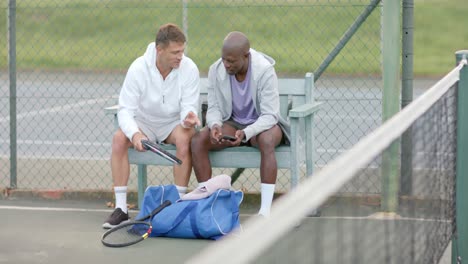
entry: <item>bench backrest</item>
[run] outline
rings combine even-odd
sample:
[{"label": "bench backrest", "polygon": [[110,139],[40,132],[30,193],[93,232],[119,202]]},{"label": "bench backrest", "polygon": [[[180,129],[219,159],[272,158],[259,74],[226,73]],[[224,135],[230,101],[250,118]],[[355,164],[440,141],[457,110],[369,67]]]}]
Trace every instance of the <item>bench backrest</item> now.
[{"label": "bench backrest", "polygon": [[[278,84],[280,99],[280,112],[283,118],[287,119],[288,115],[288,111],[292,108],[306,103],[313,103],[313,93],[312,87],[313,77],[311,73],[307,73],[304,78],[278,78]],[[202,103],[206,102],[208,78],[200,78],[200,95],[201,93],[200,102]]]}]

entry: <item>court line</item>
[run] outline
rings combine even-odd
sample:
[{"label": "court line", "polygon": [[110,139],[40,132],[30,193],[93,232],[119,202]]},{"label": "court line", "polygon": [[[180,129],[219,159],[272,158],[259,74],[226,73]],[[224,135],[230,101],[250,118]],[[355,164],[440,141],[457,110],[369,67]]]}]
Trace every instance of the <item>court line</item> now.
[{"label": "court line", "polygon": [[[355,216],[357,217],[349,216],[342,216],[344,217],[336,216],[322,216],[318,217],[307,217],[308,219],[312,218],[315,219],[336,220],[340,219],[347,220],[366,220],[387,221],[391,220],[400,221],[408,221],[431,222],[445,222],[450,223],[450,220],[434,219],[414,218],[408,217],[403,217],[391,218],[393,217],[385,218],[377,218],[370,216]],[[113,212],[114,209],[98,209],[76,208],[50,207],[42,207],[20,206],[5,206],[0,205],[0,210],[12,210],[35,211],[48,211],[55,212],[59,211],[61,212],[65,211],[72,212],[99,212],[106,213]],[[240,214],[240,216],[245,217],[249,217],[255,214]],[[138,211],[130,211],[135,213]]]},{"label": "court line", "polygon": [[[48,140],[17,140],[17,143],[21,144],[40,145],[50,145],[65,146],[63,145],[70,146],[89,146],[106,147],[110,147],[112,143],[108,142],[99,142],[79,141],[60,141],[54,140],[56,141]],[[0,140],[0,143],[4,143],[5,144],[11,142],[8,140],[2,139],[4,140]]]},{"label": "court line", "polygon": [[[81,107],[87,105],[94,105],[98,103],[102,103],[106,102],[111,98],[103,98],[99,99],[93,99],[81,101],[77,102],[79,103],[70,104],[66,104],[66,105],[49,108],[38,110],[28,112],[19,114],[18,113],[16,117],[17,121],[19,119],[31,117],[53,113],[60,112],[64,112],[65,110],[69,110],[75,108]],[[6,123],[10,121],[10,116],[6,116],[8,117],[0,117],[0,123]]]},{"label": "court line", "polygon": [[[110,153],[107,157],[102,157],[84,156],[82,155],[78,157],[74,156],[66,155],[68,156],[62,155],[18,155],[18,159],[23,159],[42,160],[52,160],[50,159],[57,160],[62,160],[71,161],[69,160],[78,161],[109,161],[110,157]],[[8,155],[0,155],[0,159],[8,159],[11,157]]]},{"label": "court line", "polygon": [[114,209],[97,209],[77,208],[73,208],[53,207],[41,207],[21,206],[4,206],[0,205],[0,210],[14,210],[35,211],[60,211],[81,212],[113,212]]},{"label": "court line", "polygon": [[317,217],[317,219],[325,219],[334,220],[338,219],[353,220],[366,220],[387,221],[393,221],[391,220],[398,221],[409,221],[430,222],[443,222],[450,223],[451,221],[452,220],[435,219],[431,219],[407,217],[397,217],[379,218],[371,216],[361,216],[355,217],[341,216],[343,217],[337,216],[324,216],[326,217],[319,216],[321,217]]}]

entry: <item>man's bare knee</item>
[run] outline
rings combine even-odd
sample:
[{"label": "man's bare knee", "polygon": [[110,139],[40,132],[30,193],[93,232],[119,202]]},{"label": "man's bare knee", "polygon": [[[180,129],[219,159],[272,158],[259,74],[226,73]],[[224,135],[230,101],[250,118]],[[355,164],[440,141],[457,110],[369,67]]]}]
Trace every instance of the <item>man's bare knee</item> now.
[{"label": "man's bare knee", "polygon": [[191,146],[192,152],[198,153],[200,149],[204,148],[204,147],[206,144],[207,140],[209,140],[209,130],[208,128],[204,128],[199,132],[194,135],[191,140]]},{"label": "man's bare knee", "polygon": [[114,135],[112,142],[112,151],[116,153],[121,153],[127,150],[132,144],[128,138],[126,136],[121,130],[118,130]]}]

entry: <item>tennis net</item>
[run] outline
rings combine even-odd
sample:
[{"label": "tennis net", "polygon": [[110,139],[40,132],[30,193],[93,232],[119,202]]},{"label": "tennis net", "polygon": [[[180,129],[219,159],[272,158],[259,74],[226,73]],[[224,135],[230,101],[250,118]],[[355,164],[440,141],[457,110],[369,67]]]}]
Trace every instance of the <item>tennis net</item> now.
[{"label": "tennis net", "polygon": [[[412,103],[360,141],[353,147],[303,182],[297,188],[275,200],[270,218],[253,217],[245,222],[241,234],[233,234],[210,246],[191,259],[187,263],[220,263],[248,263],[438,263],[444,251],[449,244],[455,231],[455,181],[456,169],[457,85],[459,78],[460,64]],[[381,183],[380,195],[343,192],[345,186],[364,173],[371,175]],[[411,166],[401,166],[401,138],[404,133],[411,133]],[[411,176],[411,190],[400,194],[399,187],[406,184],[400,176],[403,172]],[[309,216],[316,208],[320,208],[321,217]]]}]

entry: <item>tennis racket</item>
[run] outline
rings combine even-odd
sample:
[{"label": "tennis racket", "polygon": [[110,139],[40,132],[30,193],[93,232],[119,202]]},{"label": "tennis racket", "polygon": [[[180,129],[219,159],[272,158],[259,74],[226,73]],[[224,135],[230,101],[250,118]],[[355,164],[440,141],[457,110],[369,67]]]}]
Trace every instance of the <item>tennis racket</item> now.
[{"label": "tennis racket", "polygon": [[182,161],[175,156],[169,152],[163,149],[161,146],[154,142],[147,140],[143,139],[141,141],[145,149],[149,150],[159,155],[173,163],[182,164]]},{"label": "tennis racket", "polygon": [[150,235],[152,231],[152,226],[151,221],[154,215],[157,214],[172,203],[168,199],[165,202],[155,209],[148,215],[136,220],[127,222],[114,227],[103,234],[101,241],[105,246],[112,247],[124,247],[132,245],[142,241]]}]

